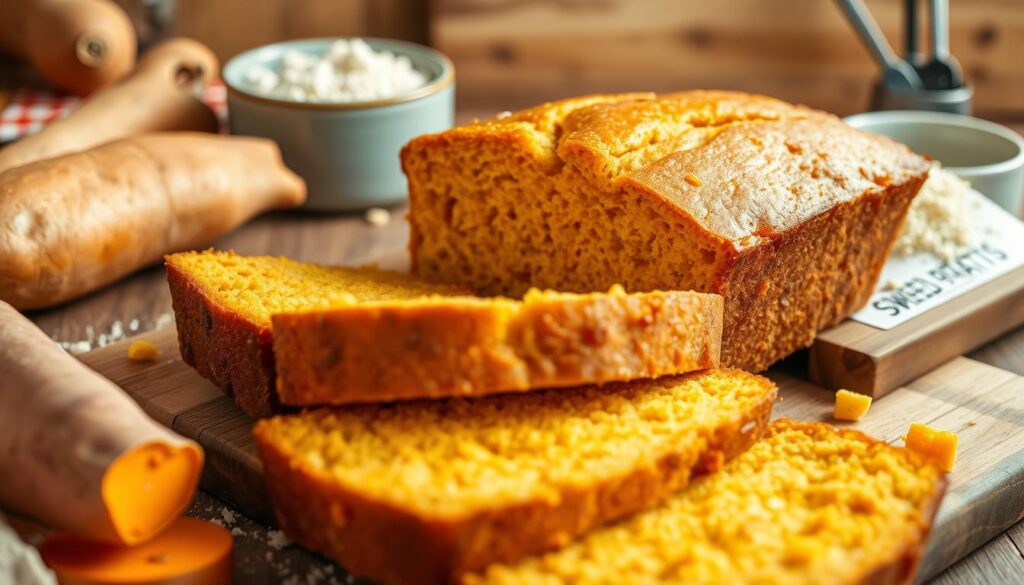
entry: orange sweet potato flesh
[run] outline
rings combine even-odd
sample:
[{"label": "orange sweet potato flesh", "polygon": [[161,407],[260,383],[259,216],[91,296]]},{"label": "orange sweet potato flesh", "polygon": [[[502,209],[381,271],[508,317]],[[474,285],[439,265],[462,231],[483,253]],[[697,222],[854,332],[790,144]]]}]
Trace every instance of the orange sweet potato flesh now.
[{"label": "orange sweet potato flesh", "polygon": [[87,149],[112,141],[144,133],[162,131],[191,131],[214,132],[218,131],[218,121],[213,111],[196,96],[199,90],[216,76],[220,65],[212,52],[199,42],[184,38],[174,38],[157,45],[144,55],[131,75],[118,83],[95,93],[67,117],[50,124],[38,132],[0,149],[0,172],[33,162]]},{"label": "orange sweet potato flesh", "polygon": [[76,93],[89,93],[116,81],[128,73],[135,63],[137,39],[131,21],[120,7],[111,0],[0,0],[0,52],[13,54],[29,62],[43,78],[60,88]]},{"label": "orange sweet potato flesh", "polygon": [[203,246],[265,210],[298,206],[306,199],[304,182],[284,166],[274,142],[258,138],[187,133],[158,133],[113,142],[88,151],[29,164],[0,174],[0,299],[22,310],[54,306],[113,282],[142,267],[160,260],[165,254]]},{"label": "orange sweet potato flesh", "polygon": [[155,536],[187,508],[195,492],[203,462],[201,447],[155,423],[119,388],[67,354],[11,306],[0,301],[0,420],[0,507],[30,515],[52,527],[67,530],[92,539],[121,544],[137,544]]}]

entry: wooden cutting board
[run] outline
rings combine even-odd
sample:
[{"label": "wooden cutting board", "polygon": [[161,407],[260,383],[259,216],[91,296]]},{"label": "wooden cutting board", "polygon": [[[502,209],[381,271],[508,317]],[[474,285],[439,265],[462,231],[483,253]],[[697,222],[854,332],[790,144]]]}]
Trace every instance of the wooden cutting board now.
[{"label": "wooden cutting board", "polygon": [[[956,468],[950,475],[950,486],[939,512],[919,578],[930,578],[1024,517],[1024,377],[965,358],[957,358],[901,388],[875,403],[865,420],[849,425],[895,445],[913,420],[960,433],[960,445]],[[202,477],[203,487],[229,501],[254,518],[270,522],[273,516],[250,432],[252,421],[216,388],[181,361],[174,328],[139,335],[160,347],[160,358],[154,363],[136,363],[127,359],[128,340],[101,348],[81,356],[85,363],[122,387],[155,419],[204,445],[208,459]],[[780,386],[780,397],[773,414],[803,420],[832,422],[833,393],[782,372],[772,371],[767,374]]]}]

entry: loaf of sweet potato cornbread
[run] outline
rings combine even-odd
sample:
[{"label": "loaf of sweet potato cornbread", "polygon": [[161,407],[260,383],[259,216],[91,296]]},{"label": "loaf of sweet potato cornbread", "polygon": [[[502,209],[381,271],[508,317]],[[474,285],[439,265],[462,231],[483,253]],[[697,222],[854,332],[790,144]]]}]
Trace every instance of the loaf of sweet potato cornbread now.
[{"label": "loaf of sweet potato cornbread", "polygon": [[430,280],[468,285],[479,293],[518,295],[533,287],[589,293],[620,283],[628,290],[692,290],[722,294],[725,300],[722,363],[756,372],[812,341],[817,331],[839,322],[867,301],[910,203],[928,174],[928,162],[894,141],[850,128],[831,115],[761,96],[719,91],[693,91],[673,94],[602,95],[570,99],[415,139],[401,153],[410,191],[411,254],[415,274]]},{"label": "loaf of sweet potato cornbread", "polygon": [[383,583],[407,585],[445,583],[468,571],[564,545],[591,529],[658,504],[697,475],[718,469],[728,460],[744,451],[763,434],[777,390],[766,378],[738,371],[711,370],[647,380],[470,399],[452,399],[319,409],[259,421],[254,432],[277,516],[285,532],[298,543],[337,559],[353,574]]},{"label": "loaf of sweet potato cornbread", "polygon": [[663,583],[667,585],[893,585],[911,583],[946,484],[944,474],[933,464],[913,452],[877,441],[855,430],[838,430],[824,423],[799,423],[783,420],[770,425],[764,439],[708,477],[703,478],[654,509],[588,535],[564,549],[511,564],[494,565],[463,580],[468,585],[614,585],[625,583]]},{"label": "loaf of sweet potato cornbread", "polygon": [[606,293],[571,294],[531,290],[522,300],[453,296],[383,301],[337,300],[330,307],[275,314],[272,323],[278,397],[283,404],[303,406],[458,396],[470,396],[656,377],[715,367],[719,364],[723,299],[717,295],[677,291],[628,294],[619,286]]}]

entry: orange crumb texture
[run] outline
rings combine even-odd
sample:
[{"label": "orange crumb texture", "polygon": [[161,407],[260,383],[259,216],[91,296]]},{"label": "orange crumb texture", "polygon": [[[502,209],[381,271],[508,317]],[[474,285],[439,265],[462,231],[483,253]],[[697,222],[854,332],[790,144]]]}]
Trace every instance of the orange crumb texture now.
[{"label": "orange crumb texture", "polygon": [[834,412],[834,418],[838,420],[855,421],[860,420],[868,411],[872,402],[872,397],[842,389],[836,392]]},{"label": "orange crumb texture", "polygon": [[144,340],[136,340],[131,343],[128,350],[128,358],[133,361],[140,362],[148,362],[155,361],[159,355],[159,350],[155,345],[148,341]]},{"label": "orange crumb texture", "polygon": [[922,423],[913,422],[910,427],[905,438],[905,444],[907,448],[918,453],[931,460],[944,471],[948,472],[952,470],[955,462],[958,442],[958,437],[954,432],[936,430]]}]

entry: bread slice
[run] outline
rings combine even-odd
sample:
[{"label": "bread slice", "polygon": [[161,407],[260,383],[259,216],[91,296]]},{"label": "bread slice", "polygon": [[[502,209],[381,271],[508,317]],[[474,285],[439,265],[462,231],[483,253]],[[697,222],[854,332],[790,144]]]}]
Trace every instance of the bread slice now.
[{"label": "bread slice", "polygon": [[227,392],[248,413],[259,418],[281,410],[286,405],[336,404],[410,398],[478,394],[658,376],[718,366],[721,332],[721,297],[698,293],[674,292],[627,295],[619,286],[607,294],[573,295],[534,292],[521,301],[467,297],[464,287],[430,284],[400,273],[367,268],[328,267],[267,256],[244,257],[229,252],[206,251],[175,254],[165,258],[183,360]]},{"label": "bread slice", "polygon": [[796,349],[809,345],[818,330],[834,325],[868,301],[910,203],[928,174],[929,163],[894,141],[851,128],[834,116],[765,97],[733,92],[695,91],[672,94],[597,95],[553,102],[507,116],[417,138],[403,149],[402,161],[410,189],[410,248],[414,272],[425,279],[465,284],[479,293],[518,296],[533,286],[577,293],[604,290],[618,282],[630,291],[687,290],[721,294],[725,300],[722,365],[758,372]]},{"label": "bread slice", "polygon": [[442,583],[466,571],[566,544],[592,528],[652,506],[687,484],[692,476],[716,469],[761,437],[777,391],[765,378],[737,371],[713,370],[658,379],[470,399],[400,402],[391,405],[322,409],[259,421],[254,432],[275,509],[284,532],[303,545],[339,560],[352,574],[391,584]]},{"label": "bread slice", "polygon": [[939,469],[908,449],[893,447],[853,430],[837,430],[824,423],[799,423],[783,420],[772,423],[762,441],[724,466],[723,470],[700,481],[653,509],[616,525],[592,533],[565,549],[508,565],[495,565],[464,579],[469,585],[569,585],[596,585],[628,583],[704,584],[893,584],[911,582],[946,484]]},{"label": "bread slice", "polygon": [[170,255],[165,259],[181,354],[185,362],[222,389],[246,412],[255,417],[267,416],[282,409],[274,391],[275,381],[271,326],[271,317],[274,313],[311,308],[326,302],[330,297],[343,294],[362,301],[411,299],[428,295],[467,294],[465,287],[429,284],[405,274],[368,268],[327,267],[271,256],[245,256],[211,250],[203,252],[188,252]]},{"label": "bread slice", "polygon": [[521,301],[500,298],[436,297],[398,301],[362,302],[352,299],[336,307],[273,315],[272,321],[279,399],[286,405],[341,404],[415,398],[479,395],[654,377],[716,367],[719,361],[722,317],[722,297],[691,292],[653,292],[628,296],[620,286],[607,293],[582,295],[532,291]]}]

